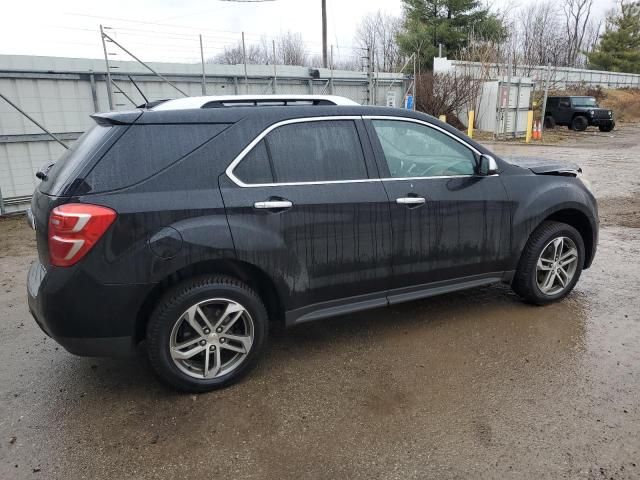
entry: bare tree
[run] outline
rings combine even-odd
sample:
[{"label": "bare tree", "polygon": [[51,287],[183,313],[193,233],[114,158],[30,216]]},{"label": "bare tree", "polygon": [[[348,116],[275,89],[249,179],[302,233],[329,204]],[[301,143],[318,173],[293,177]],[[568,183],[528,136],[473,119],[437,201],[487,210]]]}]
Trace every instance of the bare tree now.
[{"label": "bare tree", "polygon": [[275,40],[276,52],[276,63],[284,65],[294,65],[303,66],[307,64],[308,57],[306,45],[305,44],[300,33],[285,32],[287,33],[280,34]]},{"label": "bare tree", "polygon": [[[229,47],[224,47],[223,52],[210,59],[207,60],[207,63],[225,64],[234,65],[244,63],[244,59],[242,42],[241,42]],[[267,63],[268,58],[265,54],[264,50],[260,45],[250,44],[246,46],[246,62],[249,64],[260,64]]]},{"label": "bare tree", "polygon": [[364,50],[368,49],[371,53],[376,70],[388,72],[397,70],[401,65],[401,56],[396,39],[397,35],[401,28],[401,19],[385,13],[379,10],[377,13],[368,15],[363,17],[356,31],[355,38],[355,42],[358,47]]},{"label": "bare tree", "polygon": [[577,64],[578,58],[582,53],[585,45],[585,39],[591,15],[591,11],[593,4],[593,0],[564,0],[562,6],[565,17],[565,27],[567,44],[566,55],[566,65],[573,66]]}]

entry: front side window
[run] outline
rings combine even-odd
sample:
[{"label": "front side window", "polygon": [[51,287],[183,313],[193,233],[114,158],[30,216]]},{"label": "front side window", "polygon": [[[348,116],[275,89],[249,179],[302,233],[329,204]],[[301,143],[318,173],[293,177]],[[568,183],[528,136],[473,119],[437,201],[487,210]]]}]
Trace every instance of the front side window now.
[{"label": "front side window", "polygon": [[245,156],[233,172],[244,182],[249,184],[268,183],[293,183],[367,179],[368,177],[363,151],[355,124],[352,120],[329,120],[325,121],[313,121],[289,124],[278,127],[272,131]]},{"label": "front side window", "polygon": [[475,174],[476,158],[470,149],[451,137],[433,128],[412,122],[391,120],[373,120],[372,122],[383,150],[384,156],[392,178],[434,177],[443,176],[471,175]]}]

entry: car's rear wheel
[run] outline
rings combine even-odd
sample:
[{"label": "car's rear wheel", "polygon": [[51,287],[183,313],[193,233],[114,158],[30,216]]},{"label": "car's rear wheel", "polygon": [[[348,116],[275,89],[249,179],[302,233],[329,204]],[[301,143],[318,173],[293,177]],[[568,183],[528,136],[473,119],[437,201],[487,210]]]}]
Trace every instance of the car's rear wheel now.
[{"label": "car's rear wheel", "polygon": [[522,254],[512,285],[514,291],[527,301],[534,304],[543,305],[563,298],[573,289],[580,276],[585,256],[584,243],[579,232],[571,226],[560,222],[546,221],[535,230],[529,239]]},{"label": "car's rear wheel", "polygon": [[147,345],[150,362],[162,380],[181,391],[202,392],[224,387],[237,381],[254,367],[263,348],[267,337],[268,322],[266,310],[258,295],[248,286],[236,279],[224,276],[205,276],[190,280],[172,289],[162,298],[150,319],[147,328]]},{"label": "car's rear wheel", "polygon": [[571,128],[576,131],[583,131],[587,129],[588,125],[588,120],[585,116],[579,115],[578,115],[573,118],[571,125]]}]

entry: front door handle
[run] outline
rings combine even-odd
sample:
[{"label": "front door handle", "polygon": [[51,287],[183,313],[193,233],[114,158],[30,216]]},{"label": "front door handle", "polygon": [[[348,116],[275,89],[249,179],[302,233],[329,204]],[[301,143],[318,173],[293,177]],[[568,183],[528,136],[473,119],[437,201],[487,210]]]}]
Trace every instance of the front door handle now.
[{"label": "front door handle", "polygon": [[291,208],[294,204],[290,201],[286,200],[267,200],[269,201],[254,202],[254,208],[259,209],[266,209],[279,210]]},{"label": "front door handle", "polygon": [[423,197],[419,197],[415,196],[417,197],[401,197],[396,199],[396,203],[398,204],[405,205],[420,205],[425,203],[426,199]]}]

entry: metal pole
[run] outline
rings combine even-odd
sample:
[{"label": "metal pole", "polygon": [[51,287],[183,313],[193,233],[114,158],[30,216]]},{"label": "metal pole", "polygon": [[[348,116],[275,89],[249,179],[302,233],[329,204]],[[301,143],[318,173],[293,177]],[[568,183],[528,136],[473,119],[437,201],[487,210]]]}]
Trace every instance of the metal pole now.
[{"label": "metal pole", "polygon": [[274,76],[273,87],[273,93],[276,94],[277,92],[277,64],[276,55],[275,40],[272,40],[273,61]]},{"label": "metal pole", "polygon": [[323,67],[326,68],[328,67],[327,60],[327,17],[326,4],[326,0],[322,0],[321,4],[322,14],[322,43]]},{"label": "metal pole", "polygon": [[206,80],[205,65],[203,47],[202,35],[200,33],[199,35],[200,51],[201,55],[202,71],[202,95],[205,96],[206,94]]},{"label": "metal pole", "polygon": [[372,61],[372,51],[370,47],[367,47],[367,75],[368,79],[367,92],[367,105],[371,105],[372,91],[372,66],[373,68]]},{"label": "metal pole", "polygon": [[330,52],[330,94],[334,95],[334,90],[333,69],[333,45],[331,45]]},{"label": "metal pole", "polygon": [[550,79],[550,66],[551,65],[547,64],[547,73],[545,83],[545,88],[543,97],[543,101],[541,114],[542,118],[542,129],[544,132],[544,123],[546,111],[546,107],[549,87]]},{"label": "metal pole", "polygon": [[66,144],[32,117],[15,104],[0,92],[0,98],[4,99],[8,103],[19,112],[41,129],[46,133],[54,140],[64,147],[66,149],[70,149]]},{"label": "metal pole", "polygon": [[109,109],[114,110],[113,94],[111,87],[111,76],[110,67],[106,45],[105,39],[105,35],[104,30],[102,25],[100,25],[100,30],[105,60],[106,66],[107,85],[106,83],[108,97]]},{"label": "metal pole", "polygon": [[94,110],[96,113],[99,111],[99,107],[97,93],[95,77],[94,73],[90,73],[89,76],[93,104]]},{"label": "metal pole", "polygon": [[0,191],[0,215],[4,215],[5,213],[4,199],[3,198],[1,188]]},{"label": "metal pole", "polygon": [[504,119],[503,132],[506,138],[508,131],[509,110],[510,106],[511,74],[512,76],[512,57],[510,52],[508,59],[507,74],[507,85],[506,102],[504,114]]},{"label": "metal pole", "polygon": [[249,92],[248,80],[247,69],[246,50],[245,39],[245,35],[243,31],[242,33],[242,44],[243,58],[244,68],[245,86],[245,90],[248,95]]},{"label": "metal pole", "polygon": [[414,52],[413,61],[413,68],[414,72],[413,73],[413,85],[412,89],[413,103],[413,110],[416,110],[416,80],[417,82],[416,73],[416,58],[417,56]]},{"label": "metal pole", "polygon": [[137,57],[115,40],[104,32],[103,35],[125,52],[157,76],[163,80],[168,84],[181,93],[186,97],[190,96],[182,90],[165,77]]}]

